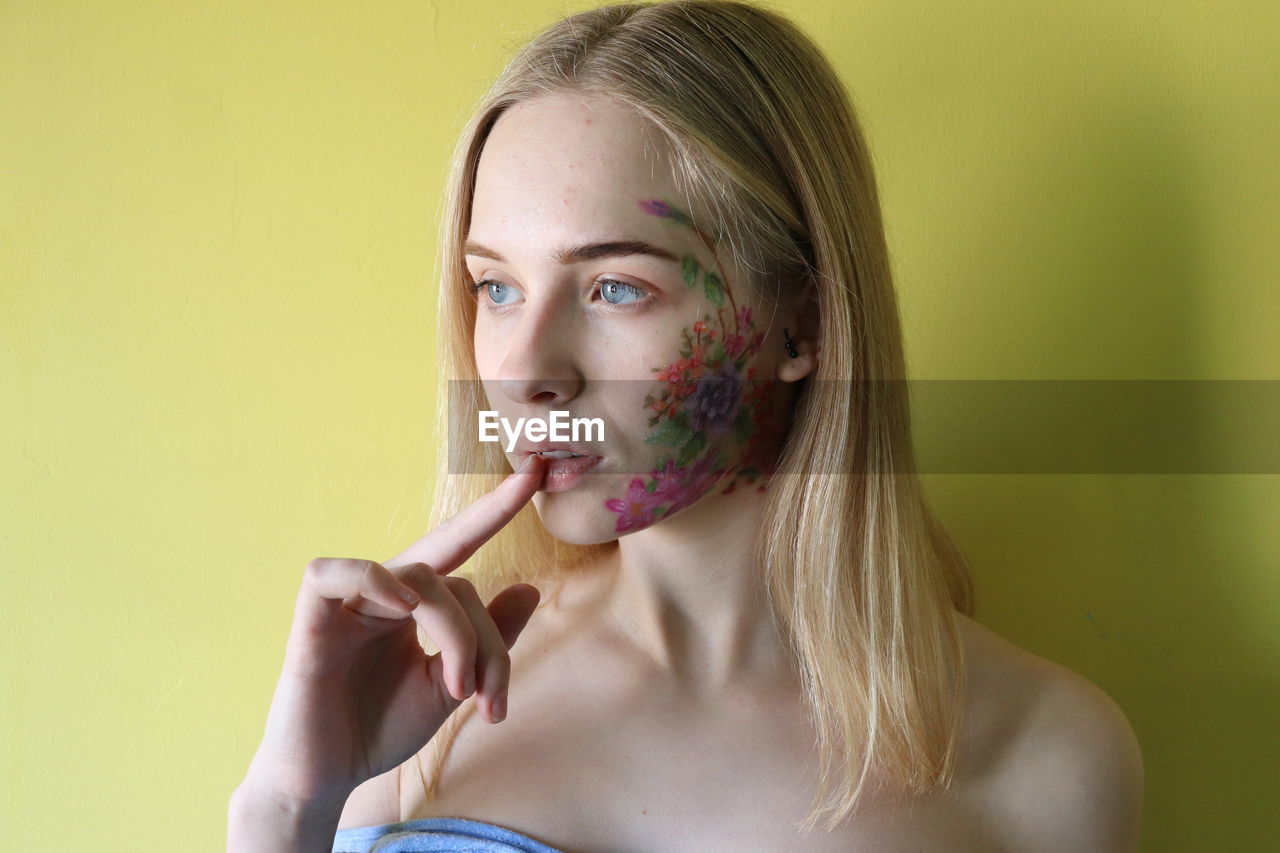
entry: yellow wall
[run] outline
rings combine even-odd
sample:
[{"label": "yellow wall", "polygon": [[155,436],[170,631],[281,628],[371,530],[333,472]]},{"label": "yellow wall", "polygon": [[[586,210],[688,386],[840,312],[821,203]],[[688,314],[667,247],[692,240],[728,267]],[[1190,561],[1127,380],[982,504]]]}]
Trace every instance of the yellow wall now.
[{"label": "yellow wall", "polygon": [[[450,139],[510,46],[575,3],[172,3],[0,1],[0,552],[3,664],[0,849],[211,850],[223,845],[226,801],[260,738],[302,569],[312,556],[390,557],[421,531],[436,454],[431,434],[435,211]],[[1280,292],[1275,240],[1280,214],[1280,14],[1272,0],[1223,6],[1199,2],[811,2],[779,2],[822,42],[853,90],[877,160],[915,377],[1279,379]],[[1144,747],[1148,779],[1144,850],[1258,850],[1274,843],[1275,770],[1280,764],[1279,526],[1276,476],[929,476],[931,494],[976,568],[980,620],[1024,647],[1075,669],[1107,690],[1127,712]]]}]

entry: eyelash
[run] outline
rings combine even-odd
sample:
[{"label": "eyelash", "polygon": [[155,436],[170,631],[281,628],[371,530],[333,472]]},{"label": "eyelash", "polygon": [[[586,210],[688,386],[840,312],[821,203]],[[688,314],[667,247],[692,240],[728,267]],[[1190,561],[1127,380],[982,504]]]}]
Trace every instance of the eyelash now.
[{"label": "eyelash", "polygon": [[[623,305],[605,302],[611,306],[611,310],[620,311],[629,311],[639,309],[647,303],[654,301],[653,295],[639,286],[609,278],[603,278],[596,281],[597,285],[615,284],[647,294],[647,298]],[[475,297],[479,298],[480,291],[492,284],[503,284],[505,283],[490,279],[484,279],[478,282],[467,284],[468,288]],[[505,307],[494,303],[490,303],[493,308],[500,308]],[[598,286],[592,293],[599,292],[600,288]]]}]

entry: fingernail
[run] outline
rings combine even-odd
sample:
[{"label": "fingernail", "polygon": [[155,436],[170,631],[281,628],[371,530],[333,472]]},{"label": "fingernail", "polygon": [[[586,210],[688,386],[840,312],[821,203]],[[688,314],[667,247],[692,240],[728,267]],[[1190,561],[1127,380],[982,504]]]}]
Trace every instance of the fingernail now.
[{"label": "fingernail", "polygon": [[475,692],[475,678],[473,672],[469,672],[465,675],[464,682],[464,697],[469,697]]},{"label": "fingernail", "polygon": [[401,588],[399,594],[402,599],[408,603],[415,604],[419,601],[417,594],[413,591],[407,588]]},{"label": "fingernail", "polygon": [[507,708],[507,695],[505,691],[494,699],[492,707],[493,717],[495,721],[501,721],[505,719]]},{"label": "fingernail", "polygon": [[514,472],[516,473],[520,473],[526,470],[531,465],[534,454],[530,453]]}]

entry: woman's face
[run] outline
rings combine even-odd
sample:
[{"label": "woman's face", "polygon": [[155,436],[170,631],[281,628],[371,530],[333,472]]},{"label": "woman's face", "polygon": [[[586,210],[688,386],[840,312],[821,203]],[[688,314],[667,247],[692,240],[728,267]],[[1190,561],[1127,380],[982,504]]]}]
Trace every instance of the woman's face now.
[{"label": "woman's face", "polygon": [[[600,459],[590,470],[569,482],[556,472],[579,463],[554,461],[534,502],[547,529],[559,539],[580,544],[599,543],[683,517],[708,522],[731,503],[763,490],[788,424],[796,366],[788,365],[780,320],[775,323],[750,299],[726,251],[694,211],[680,205],[663,142],[635,113],[607,99],[557,94],[523,102],[507,110],[494,125],[480,158],[465,261],[476,290],[475,357],[491,410],[513,427],[519,418],[549,419],[551,411],[568,411],[570,418],[598,418],[604,424],[604,440],[568,442]],[[507,457],[514,467],[524,460],[530,445],[522,438]]]}]

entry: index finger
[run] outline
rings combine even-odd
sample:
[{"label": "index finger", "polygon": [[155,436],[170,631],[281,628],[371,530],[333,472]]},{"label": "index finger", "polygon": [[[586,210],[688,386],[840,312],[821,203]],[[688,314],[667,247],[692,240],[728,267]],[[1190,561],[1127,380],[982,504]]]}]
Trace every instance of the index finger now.
[{"label": "index finger", "polygon": [[516,471],[495,488],[427,533],[397,557],[381,564],[388,569],[416,562],[429,564],[439,575],[446,575],[462,564],[486,541],[511,520],[536,492],[541,484],[545,462],[537,453],[529,455],[521,470]]}]

